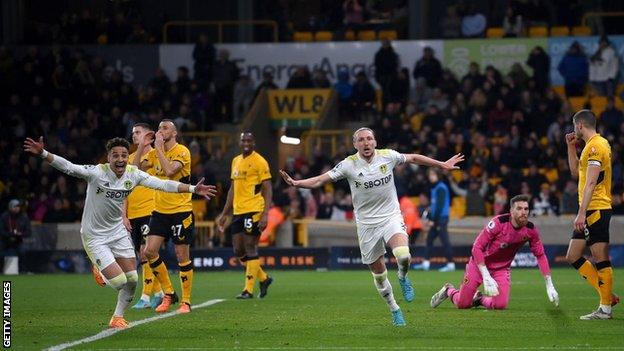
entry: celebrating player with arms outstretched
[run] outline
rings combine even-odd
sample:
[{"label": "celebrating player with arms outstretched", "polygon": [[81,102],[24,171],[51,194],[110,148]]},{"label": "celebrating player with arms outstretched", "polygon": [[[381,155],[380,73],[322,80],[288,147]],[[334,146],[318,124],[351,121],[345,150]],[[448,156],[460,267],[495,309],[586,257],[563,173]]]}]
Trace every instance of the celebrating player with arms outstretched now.
[{"label": "celebrating player with arms outstretched", "polygon": [[406,162],[428,166],[432,166],[448,170],[457,169],[455,165],[465,158],[459,154],[444,162],[438,161],[419,154],[402,154],[390,149],[379,150],[375,149],[377,145],[373,131],[368,128],[360,128],[353,135],[353,143],[358,152],[343,160],[330,171],[318,176],[301,180],[293,180],[285,171],[280,171],[282,178],[291,186],[306,188],[317,188],[328,182],[348,179],[353,200],[358,239],[363,263],[368,265],[373,275],[378,292],[387,303],[392,313],[393,324],[397,326],[406,325],[401,311],[394,298],[392,287],[387,278],[387,272],[384,260],[386,244],[390,247],[397,261],[399,281],[405,300],[409,302],[414,299],[414,292],[407,275],[411,257],[408,245],[408,238],[400,209],[392,172],[396,165]]},{"label": "celebrating player with arms outstretched", "polygon": [[[463,282],[459,290],[449,283],[445,284],[440,291],[431,298],[431,306],[435,308],[449,297],[454,305],[461,310],[482,305],[488,309],[505,309],[508,304],[511,285],[510,276],[510,267],[517,251],[528,242],[533,253],[537,259],[540,271],[544,277],[549,300],[558,306],[559,302],[558,294],[552,283],[549,266],[538,231],[534,224],[528,221],[529,209],[529,197],[524,195],[517,195],[510,200],[511,213],[495,216],[486,226],[477,237],[472,247],[472,256],[467,264]],[[483,297],[476,289],[483,283],[486,297]]]},{"label": "celebrating player with arms outstretched", "polygon": [[81,222],[81,236],[85,250],[93,264],[101,271],[110,286],[119,291],[117,305],[108,326],[115,328],[126,328],[128,324],[123,317],[124,312],[134,296],[138,280],[136,265],[135,251],[130,237],[122,222],[122,210],[123,202],[134,188],[139,185],[169,192],[194,193],[209,197],[216,195],[216,188],[211,185],[203,185],[203,178],[195,186],[169,180],[161,180],[137,169],[137,167],[128,165],[129,143],[123,138],[113,138],[106,143],[108,163],[95,165],[76,165],[61,157],[45,151],[42,137],[37,142],[28,137],[24,143],[24,150],[41,157],[57,169],[69,175],[83,179],[88,182],[86,199]]}]

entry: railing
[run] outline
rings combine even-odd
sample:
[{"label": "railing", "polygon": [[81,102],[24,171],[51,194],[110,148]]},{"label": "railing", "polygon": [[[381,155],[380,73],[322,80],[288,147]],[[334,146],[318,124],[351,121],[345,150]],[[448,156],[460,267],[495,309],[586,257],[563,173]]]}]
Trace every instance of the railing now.
[{"label": "railing", "polygon": [[163,29],[163,43],[168,43],[168,32],[171,27],[199,27],[204,26],[217,27],[218,39],[219,44],[223,42],[223,26],[235,26],[248,25],[257,26],[255,25],[264,26],[268,26],[272,28],[274,42],[278,42],[279,38],[278,33],[278,26],[276,22],[271,20],[223,20],[219,21],[170,21],[164,24]]},{"label": "railing", "polygon": [[588,19],[594,17],[624,17],[624,12],[588,12],[583,15],[581,24],[582,23],[584,26],[588,26]]},{"label": "railing", "polygon": [[208,153],[211,154],[214,152],[215,147],[220,148],[225,153],[232,143],[232,135],[228,133],[224,132],[220,132],[185,132],[181,135],[185,138],[191,138],[198,139],[198,142],[203,143]]},{"label": "railing", "polygon": [[218,235],[218,231],[216,225],[214,221],[200,221],[195,223],[195,248],[201,249],[204,248],[212,248],[212,238],[216,235]]},{"label": "railing", "polygon": [[308,159],[312,154],[313,147],[319,146],[319,147],[323,148],[324,144],[328,144],[330,152],[328,155],[332,157],[336,154],[340,145],[343,144],[349,147],[352,145],[352,138],[350,130],[310,130],[302,133],[302,139],[305,155]]}]

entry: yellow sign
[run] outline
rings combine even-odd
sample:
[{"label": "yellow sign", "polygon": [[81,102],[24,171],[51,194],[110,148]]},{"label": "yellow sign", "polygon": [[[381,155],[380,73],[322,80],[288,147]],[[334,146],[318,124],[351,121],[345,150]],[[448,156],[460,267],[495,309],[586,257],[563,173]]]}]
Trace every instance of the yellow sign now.
[{"label": "yellow sign", "polygon": [[328,101],[331,89],[290,89],[286,90],[268,90],[269,110],[269,117],[272,119],[318,119]]}]

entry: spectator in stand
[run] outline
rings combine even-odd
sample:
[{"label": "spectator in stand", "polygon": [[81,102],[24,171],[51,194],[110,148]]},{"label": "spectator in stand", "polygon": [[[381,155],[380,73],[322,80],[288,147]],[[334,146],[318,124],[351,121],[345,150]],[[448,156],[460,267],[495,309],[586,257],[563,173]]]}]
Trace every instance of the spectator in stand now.
[{"label": "spectator in stand", "polygon": [[118,11],[115,15],[113,20],[109,22],[107,33],[107,44],[125,44],[129,35],[130,35],[131,31],[130,27],[126,20],[124,13]]},{"label": "spectator in stand", "polygon": [[364,11],[358,0],[345,0],[343,3],[344,18],[343,22],[347,29],[359,29],[364,20]]},{"label": "spectator in stand", "polygon": [[565,82],[565,92],[567,97],[582,96],[585,94],[585,85],[587,84],[589,72],[589,67],[588,60],[581,46],[578,41],[574,41],[570,46],[568,50],[558,65],[558,70]]},{"label": "spectator in stand", "polygon": [[468,7],[468,9],[462,20],[461,28],[462,36],[468,38],[476,38],[483,37],[487,26],[487,20],[485,16],[481,13],[477,11],[475,4],[471,3]]},{"label": "spectator in stand", "polygon": [[399,58],[389,40],[383,38],[380,49],[376,52],[374,60],[375,72],[375,80],[382,90],[383,94],[387,94],[388,87],[390,80],[394,77],[398,70],[399,66]]},{"label": "spectator in stand", "polygon": [[232,115],[233,91],[235,82],[239,79],[239,69],[236,63],[229,59],[230,55],[229,51],[225,50],[219,50],[218,58],[213,67],[213,80],[215,91],[215,98],[217,110],[217,114],[221,117],[221,120],[227,122],[231,121]]},{"label": "spectator in stand", "polygon": [[493,209],[494,215],[499,215],[508,212],[508,193],[506,188],[500,184],[498,184],[496,190],[493,195]]},{"label": "spectator in stand", "polygon": [[402,216],[403,214],[404,223],[406,227],[406,232],[409,237],[409,241],[411,245],[415,245],[416,241],[419,236],[423,226],[422,221],[419,214],[416,206],[409,196],[402,194],[399,198],[399,203]]},{"label": "spectator in stand", "polygon": [[452,191],[457,195],[465,198],[466,202],[466,216],[486,216],[486,197],[488,189],[487,174],[484,172],[481,178],[471,177],[468,181],[468,189],[459,185],[454,181],[453,177],[449,175],[448,180]]},{"label": "spectator in stand", "polygon": [[0,237],[2,240],[2,245],[4,260],[4,267],[3,274],[8,274],[17,275],[19,272],[19,258],[22,253],[22,244],[24,238],[30,236],[31,232],[30,222],[26,214],[23,213],[20,201],[16,199],[12,199],[8,205],[8,211],[4,212],[0,217]]},{"label": "spectator in stand", "polygon": [[353,114],[352,106],[353,88],[352,84],[350,82],[349,72],[348,69],[341,69],[337,74],[338,81],[333,85],[338,93],[339,100],[339,104],[340,116],[345,117],[350,120]]},{"label": "spectator in stand", "polygon": [[[361,116],[360,119],[363,119],[361,115],[367,113],[372,112],[372,108],[376,101],[375,89],[370,82],[364,71],[359,71],[356,75],[356,80],[353,86],[353,94],[352,99],[354,111]],[[317,174],[319,172],[312,172],[313,174]]]},{"label": "spectator in stand", "polygon": [[434,56],[435,54],[434,50],[430,47],[426,46],[423,50],[423,54],[421,59],[416,62],[414,67],[413,76],[415,80],[421,77],[425,78],[428,86],[432,88],[437,87],[439,79],[441,78],[442,72],[442,67],[440,61]]},{"label": "spectator in stand", "polygon": [[532,50],[527,60],[526,64],[533,69],[533,75],[532,79],[535,81],[536,89],[539,94],[543,94],[550,85],[550,58],[541,46],[535,46]]},{"label": "spectator in stand", "polygon": [[507,6],[506,14],[503,20],[503,25],[504,37],[520,37],[524,35],[524,29],[522,17],[520,14],[516,14],[512,6]]},{"label": "spectator in stand", "polygon": [[532,216],[553,216],[558,215],[558,204],[551,193],[549,184],[543,183],[540,187],[540,191],[538,195],[533,199],[533,206]]},{"label": "spectator in stand", "polygon": [[426,109],[429,102],[431,98],[433,93],[432,89],[427,86],[425,78],[421,77],[415,80],[414,88],[411,92],[410,101],[414,103],[419,111],[422,111]]},{"label": "spectator in stand", "polygon": [[312,80],[314,88],[318,88],[323,89],[332,87],[331,86],[331,84],[327,76],[326,72],[321,69],[317,68],[313,71],[313,76]]},{"label": "spectator in stand", "polygon": [[246,75],[242,75],[236,82],[234,87],[233,102],[233,123],[240,123],[245,117],[250,108],[253,103],[255,95],[254,85],[250,77]]},{"label": "spectator in stand", "polygon": [[314,87],[311,79],[309,70],[308,70],[307,66],[299,66],[290,78],[287,84],[287,89],[308,89]]},{"label": "spectator in stand", "polygon": [[384,102],[388,105],[392,105],[391,109],[397,112],[404,110],[405,106],[406,106],[410,91],[410,84],[409,73],[406,67],[401,69],[389,83],[389,85],[387,93],[384,97]]},{"label": "spectator in stand", "polygon": [[279,88],[273,81],[273,75],[269,72],[264,72],[263,74],[263,78],[261,82],[256,89],[254,97],[254,100],[263,88],[264,89],[268,90],[275,89],[279,89]]},{"label": "spectator in stand", "polygon": [[446,7],[446,15],[441,20],[439,25],[440,29],[440,34],[442,38],[447,39],[459,38],[461,34],[461,18],[457,14],[457,7],[452,5]]},{"label": "spectator in stand", "polygon": [[194,78],[198,83],[202,90],[208,87],[212,81],[213,66],[215,61],[216,54],[216,50],[213,44],[209,40],[208,35],[201,33],[194,47],[192,55],[194,60]]},{"label": "spectator in stand", "polygon": [[488,118],[488,131],[491,136],[500,136],[504,134],[508,133],[511,125],[511,112],[505,105],[503,100],[499,98],[496,101],[495,107],[490,111]]},{"label": "spectator in stand", "polygon": [[561,199],[560,210],[561,208],[561,214],[578,214],[578,186],[573,180],[569,180],[565,183],[565,187]]},{"label": "spectator in stand", "polygon": [[624,121],[624,115],[622,111],[615,106],[615,100],[613,96],[609,96],[607,99],[607,106],[600,116],[601,125],[603,124],[607,132],[614,135],[618,135],[621,126]]},{"label": "spectator in stand", "polygon": [[608,38],[609,37],[603,35],[600,39],[597,51],[590,57],[589,74],[589,79],[595,91],[601,96],[614,96],[619,70],[619,59]]}]

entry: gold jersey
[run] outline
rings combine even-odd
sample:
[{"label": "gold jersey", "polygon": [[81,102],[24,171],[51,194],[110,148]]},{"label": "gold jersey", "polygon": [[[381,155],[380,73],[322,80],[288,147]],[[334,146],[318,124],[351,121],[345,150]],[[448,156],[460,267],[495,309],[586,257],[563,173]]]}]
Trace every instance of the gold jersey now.
[{"label": "gold jersey", "polygon": [[231,175],[233,191],[233,215],[255,212],[263,212],[265,205],[264,199],[261,194],[262,182],[271,178],[269,166],[267,162],[261,155],[254,151],[248,156],[244,158],[242,154],[235,157],[232,162],[231,169]]},{"label": "gold jersey", "polygon": [[[191,166],[191,157],[188,148],[178,143],[169,150],[165,152],[165,158],[171,162],[174,161],[180,162],[182,165],[181,169],[171,177],[167,177],[160,163],[156,150],[152,150],[143,157],[143,160],[147,160],[149,166],[154,169],[154,175],[159,178],[164,180],[168,179],[177,181],[188,184],[190,182]],[[155,191],[155,200],[154,211],[165,214],[169,214],[192,211],[192,194],[188,193],[170,193],[162,191]]]},{"label": "gold jersey", "polygon": [[587,210],[594,210],[611,209],[611,204],[612,200],[611,195],[612,170],[611,159],[611,149],[607,140],[598,134],[589,139],[582,151],[579,161],[579,181],[578,185],[579,205],[583,199],[583,188],[585,187],[588,165],[595,165],[600,167],[600,173],[590,201]]},{"label": "gold jersey", "polygon": [[[127,215],[129,219],[133,219],[148,216],[150,216],[154,208],[154,204],[155,190],[153,189],[142,186],[136,186],[127,198],[128,204]],[[132,164],[136,156],[136,151],[129,155],[128,163]],[[154,175],[154,168],[149,168],[146,172],[151,175]]]}]

